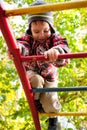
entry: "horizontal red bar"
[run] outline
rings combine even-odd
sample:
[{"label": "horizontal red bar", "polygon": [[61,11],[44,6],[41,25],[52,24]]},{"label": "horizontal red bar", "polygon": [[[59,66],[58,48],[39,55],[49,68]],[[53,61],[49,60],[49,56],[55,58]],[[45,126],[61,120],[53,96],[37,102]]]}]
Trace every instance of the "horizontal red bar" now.
[{"label": "horizontal red bar", "polygon": [[[70,58],[68,59],[77,58],[87,58],[87,52],[83,52],[79,53],[70,53],[60,54],[58,57],[59,61],[61,59],[66,59]],[[45,59],[44,55],[34,55],[32,56],[21,56],[21,58],[22,62],[31,60],[35,61],[36,60],[47,60],[49,59]]]}]

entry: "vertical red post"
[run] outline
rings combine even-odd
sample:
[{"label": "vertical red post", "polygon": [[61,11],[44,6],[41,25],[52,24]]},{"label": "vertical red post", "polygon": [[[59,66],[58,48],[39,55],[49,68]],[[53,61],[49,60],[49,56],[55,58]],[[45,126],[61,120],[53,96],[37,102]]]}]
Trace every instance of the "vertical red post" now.
[{"label": "vertical red post", "polygon": [[9,49],[9,50],[13,56],[14,58],[13,60],[16,68],[18,72],[18,74],[22,83],[25,93],[27,99],[30,107],[33,118],[35,125],[36,130],[41,130],[39,119],[38,113],[35,106],[33,94],[30,84],[30,83],[26,74],[26,72],[20,57],[21,57],[19,49],[17,49],[16,42],[16,40],[13,33],[7,17],[5,15],[5,11],[1,3],[0,4],[0,28],[4,37],[4,38],[6,41],[7,45]]}]

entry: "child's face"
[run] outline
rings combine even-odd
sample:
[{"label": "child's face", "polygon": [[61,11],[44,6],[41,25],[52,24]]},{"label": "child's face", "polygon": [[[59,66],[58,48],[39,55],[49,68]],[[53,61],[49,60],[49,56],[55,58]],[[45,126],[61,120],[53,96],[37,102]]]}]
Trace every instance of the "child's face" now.
[{"label": "child's face", "polygon": [[31,32],[34,39],[35,40],[40,41],[38,42],[43,43],[47,38],[51,36],[51,30],[50,26],[47,22],[43,21],[34,21],[36,22],[32,22],[31,25]]}]

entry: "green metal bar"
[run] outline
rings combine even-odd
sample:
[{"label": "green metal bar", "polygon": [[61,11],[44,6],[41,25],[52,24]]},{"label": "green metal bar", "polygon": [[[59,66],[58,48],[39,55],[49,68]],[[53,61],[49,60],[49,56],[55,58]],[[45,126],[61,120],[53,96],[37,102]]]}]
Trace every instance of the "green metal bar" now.
[{"label": "green metal bar", "polygon": [[35,93],[40,92],[42,93],[45,92],[59,92],[72,91],[87,91],[87,86],[82,86],[78,87],[69,87],[55,88],[35,88],[31,90]]}]

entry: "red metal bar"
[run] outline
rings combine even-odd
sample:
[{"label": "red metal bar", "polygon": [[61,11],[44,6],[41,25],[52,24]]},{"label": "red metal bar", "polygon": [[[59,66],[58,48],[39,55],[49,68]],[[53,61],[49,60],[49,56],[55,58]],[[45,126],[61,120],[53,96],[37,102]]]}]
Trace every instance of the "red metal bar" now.
[{"label": "red metal bar", "polygon": [[21,81],[25,92],[26,97],[28,101],[31,111],[35,125],[36,130],[41,130],[39,119],[38,113],[35,106],[34,98],[32,90],[30,84],[28,77],[27,77],[25,69],[20,59],[21,55],[20,57],[20,53],[18,49],[17,49],[15,37],[14,36],[10,25],[7,17],[4,16],[4,12],[5,12],[1,3],[0,1],[0,28],[4,37],[4,38],[6,41],[8,47],[10,51],[14,58],[13,60],[16,68],[17,70]]},{"label": "red metal bar", "polygon": [[[58,58],[59,60],[62,59],[66,59],[70,58],[68,59],[77,58],[87,58],[87,52],[82,52],[80,53],[69,53],[71,54],[67,53],[63,54],[59,54]],[[47,60],[49,59],[45,59],[44,55],[37,55],[39,56],[34,55],[32,56],[28,56],[24,57],[26,56],[21,56],[21,60],[22,62],[31,60],[35,61],[36,60]]]}]

